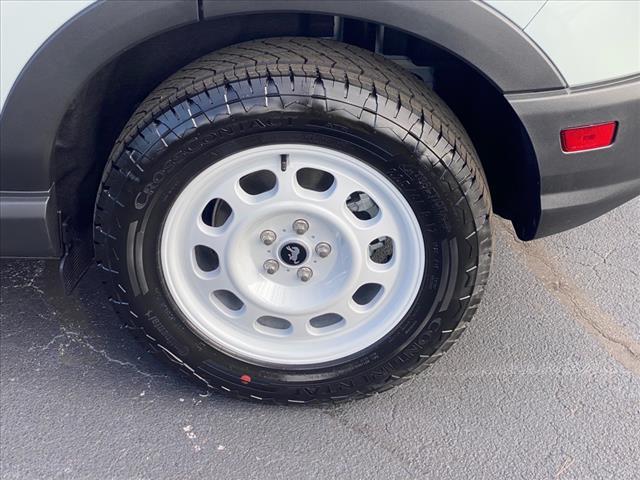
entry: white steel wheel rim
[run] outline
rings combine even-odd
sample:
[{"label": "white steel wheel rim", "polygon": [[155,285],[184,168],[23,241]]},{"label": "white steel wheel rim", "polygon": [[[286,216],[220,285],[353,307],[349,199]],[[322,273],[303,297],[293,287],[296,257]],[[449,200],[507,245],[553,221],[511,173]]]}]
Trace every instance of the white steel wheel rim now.
[{"label": "white steel wheel rim", "polygon": [[[162,230],[160,250],[162,272],[169,292],[189,327],[209,344],[241,359],[257,364],[306,365],[325,363],[350,356],[374,344],[392,330],[405,316],[418,294],[425,266],[424,241],[416,216],[404,197],[388,179],[371,166],[347,154],[317,146],[293,144],[280,144],[249,149],[222,159],[204,170],[186,185],[169,210]],[[223,199],[232,211],[226,220],[211,224],[206,222],[203,213],[213,199]],[[272,189],[252,195],[242,188],[240,180],[248,175],[276,179]],[[332,184],[325,190],[305,188],[297,178],[311,169],[321,172]],[[356,216],[352,210],[360,207],[346,200],[358,198],[367,206],[366,195],[353,196],[353,192],[364,192],[378,206]],[[299,218],[308,222],[308,230],[301,234],[294,232],[292,223]],[[267,246],[261,239],[261,233],[269,230],[277,235],[275,242]],[[315,250],[320,242],[329,244],[331,252],[322,258]],[[278,260],[278,271],[270,274],[265,269],[266,260]],[[303,267],[311,269],[313,276],[307,281],[301,281],[298,270]],[[382,238],[392,239],[374,243],[387,249],[372,252],[371,241]],[[299,261],[305,254],[307,258],[297,266],[285,262]],[[392,252],[390,259],[379,252],[389,252],[389,244]]]}]

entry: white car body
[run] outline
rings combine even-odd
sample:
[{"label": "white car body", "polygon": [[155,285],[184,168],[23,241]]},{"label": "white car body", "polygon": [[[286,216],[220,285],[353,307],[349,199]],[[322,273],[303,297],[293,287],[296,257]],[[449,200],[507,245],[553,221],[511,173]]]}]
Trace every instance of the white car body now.
[{"label": "white car body", "polygon": [[535,0],[529,1],[507,0],[487,0],[489,4],[516,24],[545,52],[562,74],[570,87],[602,82],[633,75],[640,72],[640,2],[634,0],[610,1],[593,1]]},{"label": "white car body", "polygon": [[[494,211],[510,219],[522,240],[545,236],[577,226],[625,202],[640,192],[640,171],[636,162],[640,95],[640,0],[616,1],[594,0],[471,0],[467,1],[369,0],[135,0],[0,0],[0,177],[1,217],[16,224],[0,238],[0,255],[58,257],[63,253],[60,220],[67,215],[74,217],[78,202],[68,193],[79,190],[81,176],[105,160],[105,150],[137,106],[162,81],[198,57],[235,43],[282,36],[330,38],[379,53],[425,81],[452,109],[469,131],[493,147],[502,145],[501,138],[512,138],[513,144],[485,155],[512,170],[505,178],[528,179],[529,188],[502,187],[509,193],[492,192]],[[598,153],[567,151],[561,143],[561,131],[606,124],[612,125],[609,143],[598,147]],[[83,202],[81,217],[87,222],[90,211]],[[481,117],[492,111],[490,123]]]},{"label": "white car body", "polygon": [[[570,87],[600,82],[633,75],[640,72],[640,1],[579,0],[575,1],[551,0],[486,0],[487,4],[500,12],[526,33],[546,54],[559,70]],[[92,4],[95,0],[3,0],[0,4],[1,71],[0,108],[3,104],[11,87],[30,58],[52,33],[75,15]]]}]

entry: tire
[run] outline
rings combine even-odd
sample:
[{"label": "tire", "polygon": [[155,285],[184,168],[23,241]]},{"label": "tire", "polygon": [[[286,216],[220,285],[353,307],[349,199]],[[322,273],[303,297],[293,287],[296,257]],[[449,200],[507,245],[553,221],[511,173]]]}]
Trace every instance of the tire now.
[{"label": "tire", "polygon": [[[165,81],[140,105],[115,144],[105,169],[96,203],[94,237],[97,263],[104,273],[113,306],[121,318],[156,350],[205,387],[241,398],[281,404],[332,402],[362,397],[391,388],[430,366],[458,339],[478,307],[489,272],[491,257],[490,198],[485,176],[468,136],[447,106],[419,80],[390,61],[362,49],[332,41],[307,38],[276,38],[238,44],[202,57]],[[223,165],[246,165],[229,158],[255,151],[270,152],[277,145],[301,145],[318,154],[330,152],[350,158],[339,165],[355,165],[401,194],[398,202],[389,204],[393,214],[400,203],[410,205],[406,214],[417,221],[420,242],[405,241],[411,252],[423,252],[415,282],[408,287],[416,292],[403,314],[383,336],[353,353],[359,338],[335,342],[347,355],[324,359],[322,346],[315,361],[298,347],[282,348],[284,363],[248,357],[200,332],[187,311],[191,304],[178,301],[188,287],[171,286],[170,268],[184,269],[184,262],[174,261],[175,267],[162,266],[172,261],[170,232],[181,235],[172,222],[181,222],[187,211],[171,210],[202,174]],[[281,259],[281,272],[296,270]],[[222,268],[233,269],[233,261],[245,262],[239,255]],[[399,289],[392,289],[383,295],[400,295]],[[397,220],[399,230],[411,223]],[[398,250],[398,259],[412,258]],[[409,237],[399,233],[398,243]]]}]

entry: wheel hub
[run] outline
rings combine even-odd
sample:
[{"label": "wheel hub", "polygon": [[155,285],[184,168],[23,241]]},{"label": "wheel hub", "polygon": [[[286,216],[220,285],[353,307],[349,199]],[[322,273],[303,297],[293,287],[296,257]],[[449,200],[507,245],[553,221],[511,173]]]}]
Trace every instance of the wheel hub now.
[{"label": "wheel hub", "polygon": [[307,248],[302,244],[298,242],[292,241],[287,242],[280,248],[279,253],[281,260],[286,264],[290,266],[298,266],[304,263],[308,256]]},{"label": "wheel hub", "polygon": [[[229,233],[229,240],[225,257],[229,278],[236,287],[241,297],[269,312],[292,315],[310,314],[328,308],[349,290],[360,267],[357,242],[349,232],[349,226],[332,213],[313,205],[302,203],[290,208],[278,203],[265,207],[261,215],[254,215],[255,223],[248,220]],[[310,228],[303,234],[295,233],[292,219],[303,213]],[[316,253],[313,245],[321,242],[333,245],[336,249],[331,255],[323,258]],[[270,246],[260,241],[260,232],[266,229],[279,232],[277,240]],[[277,272],[270,274],[263,267],[266,261],[278,262]]]}]

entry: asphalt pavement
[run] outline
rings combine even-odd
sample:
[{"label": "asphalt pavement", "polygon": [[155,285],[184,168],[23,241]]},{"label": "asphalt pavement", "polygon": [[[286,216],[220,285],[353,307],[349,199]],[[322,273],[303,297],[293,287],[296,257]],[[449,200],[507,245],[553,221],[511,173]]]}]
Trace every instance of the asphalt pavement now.
[{"label": "asphalt pavement", "polygon": [[481,308],[459,343],[428,371],[389,393],[335,407],[272,407],[234,400],[202,390],[147,353],[120,324],[106,301],[93,268],[70,298],[58,293],[56,264],[39,261],[1,261],[0,354],[0,476],[4,479],[60,478],[135,479],[325,479],[414,478],[639,479],[640,471],[640,200],[636,200],[579,229],[526,244],[516,241],[507,222],[496,220],[493,272]]}]

